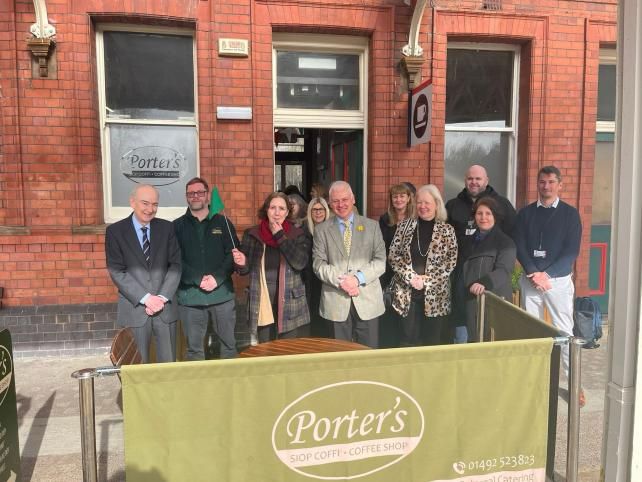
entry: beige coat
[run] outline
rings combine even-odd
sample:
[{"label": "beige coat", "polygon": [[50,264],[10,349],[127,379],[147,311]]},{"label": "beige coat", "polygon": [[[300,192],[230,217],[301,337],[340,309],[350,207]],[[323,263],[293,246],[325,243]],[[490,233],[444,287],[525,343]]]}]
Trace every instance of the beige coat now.
[{"label": "beige coat", "polygon": [[[386,250],[381,231],[377,222],[355,213],[350,255],[346,253],[341,233],[335,217],[316,226],[314,231],[313,270],[322,283],[320,307],[320,315],[329,321],[342,322],[347,320],[352,299],[359,316],[362,320],[370,320],[383,314],[385,310],[382,291],[379,278],[385,271]],[[339,275],[361,271],[365,279],[365,286],[359,286],[359,295],[351,298],[339,286]]]}]

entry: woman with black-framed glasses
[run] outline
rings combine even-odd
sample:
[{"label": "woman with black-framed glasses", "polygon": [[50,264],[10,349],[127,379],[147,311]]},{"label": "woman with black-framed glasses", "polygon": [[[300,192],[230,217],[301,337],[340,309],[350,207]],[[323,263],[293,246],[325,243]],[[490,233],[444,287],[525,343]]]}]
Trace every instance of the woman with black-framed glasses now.
[{"label": "woman with black-framed glasses", "polygon": [[[312,255],[304,274],[305,278],[306,290],[311,321],[311,335],[315,337],[330,337],[328,322],[320,316],[319,311],[321,287],[322,283],[313,272],[312,265]],[[314,227],[319,224],[325,221],[331,216],[331,212],[327,203],[323,197],[312,198],[308,205],[306,226],[311,236],[314,236]]]}]

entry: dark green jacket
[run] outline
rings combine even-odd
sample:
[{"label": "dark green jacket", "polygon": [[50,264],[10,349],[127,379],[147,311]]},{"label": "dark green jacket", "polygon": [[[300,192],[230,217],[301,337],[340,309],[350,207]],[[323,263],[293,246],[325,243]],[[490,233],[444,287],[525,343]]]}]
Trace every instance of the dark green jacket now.
[{"label": "dark green jacket", "polygon": [[[231,276],[234,270],[233,260],[231,252],[234,246],[238,247],[239,243],[234,226],[230,220],[221,215],[217,214],[211,218],[200,221],[187,209],[186,213],[174,221],[175,232],[181,249],[182,269],[181,281],[177,292],[178,304],[193,306],[203,306],[225,302],[234,298],[234,289]],[[216,279],[217,288],[210,292],[203,291],[199,286],[204,275],[211,275]]]}]

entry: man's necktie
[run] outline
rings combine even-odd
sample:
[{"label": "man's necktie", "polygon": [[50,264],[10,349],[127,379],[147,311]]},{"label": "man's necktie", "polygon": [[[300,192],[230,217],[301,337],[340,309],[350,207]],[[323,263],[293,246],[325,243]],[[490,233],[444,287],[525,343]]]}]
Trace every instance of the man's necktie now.
[{"label": "man's necktie", "polygon": [[350,253],[352,237],[352,234],[349,220],[343,222],[345,226],[344,235],[344,245],[346,252],[347,255],[351,254]]},{"label": "man's necktie", "polygon": [[147,234],[148,228],[149,227],[141,227],[142,232],[143,248],[143,253],[146,261],[149,266],[150,258],[150,242]]}]

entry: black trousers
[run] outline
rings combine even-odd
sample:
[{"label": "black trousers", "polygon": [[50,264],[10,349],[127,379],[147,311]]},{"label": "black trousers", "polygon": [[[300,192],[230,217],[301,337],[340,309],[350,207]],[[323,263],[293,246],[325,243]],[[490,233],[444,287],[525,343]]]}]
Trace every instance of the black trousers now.
[{"label": "black trousers", "polygon": [[262,343],[278,339],[287,339],[309,337],[310,335],[310,324],[303,325],[292,330],[278,334],[277,331],[277,323],[273,323],[265,326],[258,326],[257,333],[259,343]]},{"label": "black trousers", "polygon": [[386,308],[386,311],[384,315],[379,318],[379,348],[395,348],[400,346],[401,324],[403,318],[390,306]]},{"label": "black trousers", "polygon": [[353,302],[351,302],[350,310],[346,322],[333,322],[334,338],[348,341],[352,341],[374,348],[378,348],[378,342],[379,321],[378,317],[370,320],[361,320],[357,312]]},{"label": "black trousers", "polygon": [[400,347],[432,345],[438,345],[442,344],[442,332],[445,328],[447,323],[447,316],[429,317],[425,316],[425,301],[422,299],[412,299],[408,315],[401,319]]}]

